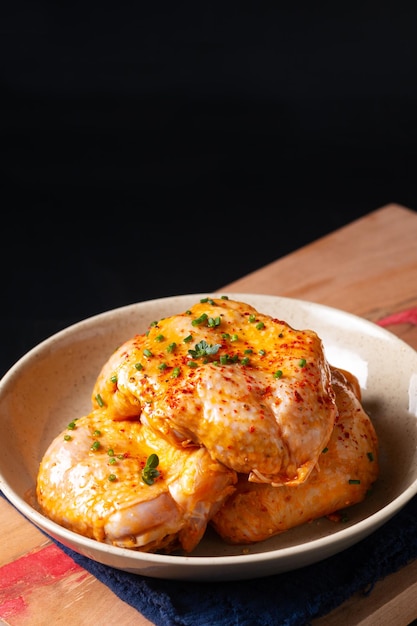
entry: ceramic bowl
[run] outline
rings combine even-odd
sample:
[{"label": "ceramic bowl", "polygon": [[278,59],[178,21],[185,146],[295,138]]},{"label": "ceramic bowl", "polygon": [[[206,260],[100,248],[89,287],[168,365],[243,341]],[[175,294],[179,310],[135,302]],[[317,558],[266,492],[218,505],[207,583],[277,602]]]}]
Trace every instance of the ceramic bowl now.
[{"label": "ceramic bowl", "polygon": [[[366,320],[336,309],[300,300],[264,295],[222,293],[218,294],[190,294],[147,301],[112,310],[82,321],[52,336],[27,353],[9,370],[0,382],[0,487],[7,499],[29,520],[52,538],[75,551],[103,564],[150,577],[189,580],[225,580],[253,578],[291,570],[316,562],[345,549],[372,533],[397,513],[417,492],[417,352],[390,332]],[[207,295],[223,295],[252,304],[261,312],[283,319],[295,328],[315,330],[323,340],[327,358],[333,365],[349,370],[358,377],[362,390],[364,407],[373,420],[380,442],[380,476],[371,494],[364,502],[349,508],[349,522],[339,525],[323,518],[248,547],[227,545],[209,530],[197,548],[188,556],[151,554],[115,547],[80,536],[47,519],[33,505],[34,490],[39,463],[50,442],[72,420],[89,412],[93,384],[103,364],[118,345],[135,334],[144,332],[151,321],[184,311]]]}]

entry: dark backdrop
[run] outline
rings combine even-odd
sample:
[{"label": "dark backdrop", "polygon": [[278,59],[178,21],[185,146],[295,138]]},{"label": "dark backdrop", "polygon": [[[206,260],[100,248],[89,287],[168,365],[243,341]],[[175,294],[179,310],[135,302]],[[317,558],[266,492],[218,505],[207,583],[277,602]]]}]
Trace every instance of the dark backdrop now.
[{"label": "dark backdrop", "polygon": [[391,201],[416,209],[417,4],[413,3],[285,3],[272,2],[206,3],[63,3],[18,1],[3,9],[0,23],[2,200],[1,265],[1,374],[30,347],[53,332],[83,318],[131,302],[178,293],[207,292],[221,286]]}]

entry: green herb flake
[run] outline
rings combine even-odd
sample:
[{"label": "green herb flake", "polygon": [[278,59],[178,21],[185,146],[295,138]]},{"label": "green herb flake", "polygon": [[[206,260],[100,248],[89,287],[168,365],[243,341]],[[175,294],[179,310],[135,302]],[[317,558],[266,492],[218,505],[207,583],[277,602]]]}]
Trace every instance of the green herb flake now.
[{"label": "green herb flake", "polygon": [[152,485],[157,477],[159,477],[160,473],[156,468],[159,464],[159,457],[155,454],[151,454],[147,459],[146,463],[142,471],[142,480],[148,485]]},{"label": "green herb flake", "polygon": [[97,394],[95,397],[97,403],[101,408],[105,406],[105,404],[100,394]]},{"label": "green herb flake", "polygon": [[205,340],[203,340],[196,344],[195,343],[194,349],[189,349],[188,352],[194,359],[197,358],[213,355],[217,353],[221,346],[220,344],[209,345]]},{"label": "green herb flake", "polygon": [[214,317],[216,318],[210,317],[208,319],[208,327],[211,328],[220,326],[221,322],[221,320],[220,316]]},{"label": "green herb flake", "polygon": [[191,323],[193,327],[194,326],[199,326],[206,322],[208,318],[208,316],[206,313],[202,313],[200,317],[193,319]]}]

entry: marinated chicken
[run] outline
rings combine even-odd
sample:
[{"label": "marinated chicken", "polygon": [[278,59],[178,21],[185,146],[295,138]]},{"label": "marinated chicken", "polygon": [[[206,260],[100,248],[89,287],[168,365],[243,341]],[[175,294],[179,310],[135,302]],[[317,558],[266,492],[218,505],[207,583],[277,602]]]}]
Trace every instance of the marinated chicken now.
[{"label": "marinated chicken", "polygon": [[[203,447],[182,448],[173,446],[138,421],[113,421],[104,410],[98,410],[69,424],[68,428],[54,439],[44,456],[40,466],[37,485],[37,498],[42,511],[52,520],[79,534],[121,547],[140,549],[144,551],[170,551],[178,548],[189,552],[198,544],[206,529],[207,523],[234,488],[236,473],[212,459]],[[149,459],[156,459],[156,466],[148,463]]]},{"label": "marinated chicken", "polygon": [[41,462],[37,482],[37,499],[42,512],[60,525],[98,541],[129,548],[151,552],[193,551],[210,523],[226,542],[247,544],[260,541],[288,529],[361,501],[378,475],[377,438],[372,423],[362,407],[359,384],[353,375],[330,366],[325,356],[321,338],[312,330],[297,330],[284,321],[261,313],[246,303],[223,298],[204,298],[187,311],[152,322],[146,332],[128,339],[104,363],[91,392],[91,413],[75,420],[51,442]]},{"label": "marinated chicken", "polygon": [[375,429],[369,417],[362,408],[357,382],[351,374],[332,368],[332,374],[338,412],[334,428],[327,446],[323,449],[318,462],[307,480],[302,484],[293,487],[283,486],[276,488],[266,484],[249,483],[246,476],[240,475],[236,491],[230,496],[211,522],[218,534],[227,542],[235,544],[247,544],[262,541],[272,536],[320,517],[332,514],[362,501],[377,478],[379,470],[378,459],[378,444]]},{"label": "marinated chicken", "polygon": [[101,402],[107,407],[114,419],[137,418],[175,445],[188,446],[204,446],[212,457],[237,472],[249,474],[249,480],[277,485],[302,483],[314,467],[332,431],[336,413],[336,407],[329,366],[325,358],[321,339],[311,330],[295,330],[285,322],[260,313],[247,304],[227,299],[207,299],[180,314],[157,321],[149,328],[149,332],[135,337],[120,347],[104,366],[93,391],[93,403],[97,408]]}]

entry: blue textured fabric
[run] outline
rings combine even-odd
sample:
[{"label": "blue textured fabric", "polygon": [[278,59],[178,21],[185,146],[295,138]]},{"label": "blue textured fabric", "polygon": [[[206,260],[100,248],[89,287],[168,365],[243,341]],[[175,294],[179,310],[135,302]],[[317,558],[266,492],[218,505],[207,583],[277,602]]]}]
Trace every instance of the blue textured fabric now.
[{"label": "blue textured fabric", "polygon": [[341,553],[313,565],[278,575],[243,581],[221,582],[183,582],[149,578],[117,570],[97,563],[72,551],[58,543],[65,553],[104,583],[121,599],[136,609],[157,626],[306,626],[311,620],[327,613],[338,606],[356,592],[370,594],[375,583],[417,557],[417,497],[414,497],[397,515],[367,538]]}]

